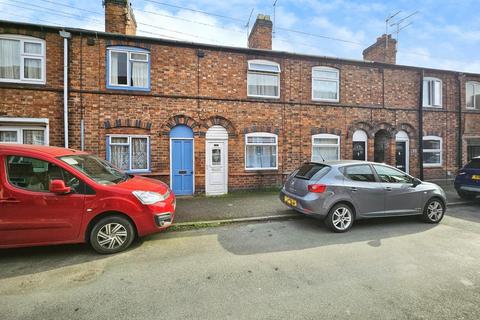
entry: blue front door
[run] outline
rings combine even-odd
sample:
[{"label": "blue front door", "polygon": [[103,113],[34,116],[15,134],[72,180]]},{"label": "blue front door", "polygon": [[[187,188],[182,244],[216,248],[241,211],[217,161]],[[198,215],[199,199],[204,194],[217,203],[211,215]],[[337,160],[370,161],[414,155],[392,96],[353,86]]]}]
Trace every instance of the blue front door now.
[{"label": "blue front door", "polygon": [[172,189],[176,195],[189,195],[193,194],[193,139],[172,139],[172,164],[171,162],[172,170]]}]

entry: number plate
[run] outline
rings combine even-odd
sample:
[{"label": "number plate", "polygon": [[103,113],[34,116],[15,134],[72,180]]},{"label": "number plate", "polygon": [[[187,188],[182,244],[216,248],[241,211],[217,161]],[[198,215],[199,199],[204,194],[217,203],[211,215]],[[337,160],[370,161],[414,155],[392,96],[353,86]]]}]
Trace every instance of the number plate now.
[{"label": "number plate", "polygon": [[296,200],[286,196],[284,196],[284,202],[288,205],[295,207],[297,206],[297,202]]},{"label": "number plate", "polygon": [[472,180],[480,180],[480,175],[472,175]]}]

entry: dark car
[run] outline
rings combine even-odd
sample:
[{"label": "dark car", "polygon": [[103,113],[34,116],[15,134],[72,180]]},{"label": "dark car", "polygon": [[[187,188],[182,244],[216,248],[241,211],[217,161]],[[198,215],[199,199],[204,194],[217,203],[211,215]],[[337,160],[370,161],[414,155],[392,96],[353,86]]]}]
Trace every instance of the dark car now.
[{"label": "dark car", "polygon": [[460,170],[456,177],[454,184],[456,190],[458,194],[462,199],[466,199],[470,200],[474,199],[478,195],[480,195],[480,157],[475,157]]}]

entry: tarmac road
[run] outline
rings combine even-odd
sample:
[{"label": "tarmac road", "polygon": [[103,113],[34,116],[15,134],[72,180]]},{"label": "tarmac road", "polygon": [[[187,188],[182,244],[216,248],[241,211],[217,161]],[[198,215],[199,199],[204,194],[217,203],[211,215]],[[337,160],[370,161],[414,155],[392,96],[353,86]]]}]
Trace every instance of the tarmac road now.
[{"label": "tarmac road", "polygon": [[440,225],[423,224],[413,217],[361,221],[347,234],[334,234],[326,230],[321,222],[309,219],[248,224],[236,224],[214,228],[158,234],[145,239],[127,252],[112,256],[99,256],[83,245],[7,250],[0,251],[0,319],[479,319],[480,312],[480,206],[452,207]]}]

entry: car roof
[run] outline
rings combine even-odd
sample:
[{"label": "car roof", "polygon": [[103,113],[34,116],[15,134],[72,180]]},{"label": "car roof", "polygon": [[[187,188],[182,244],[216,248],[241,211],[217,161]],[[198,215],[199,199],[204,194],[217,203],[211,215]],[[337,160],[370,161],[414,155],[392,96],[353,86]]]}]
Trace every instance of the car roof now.
[{"label": "car roof", "polygon": [[35,154],[40,154],[45,156],[56,157],[71,155],[86,154],[86,152],[70,149],[58,147],[48,146],[34,145],[20,144],[16,144],[0,143],[0,151],[17,152],[31,152]]},{"label": "car roof", "polygon": [[341,167],[349,165],[360,164],[375,164],[379,165],[390,166],[387,164],[368,161],[358,160],[328,160],[326,161],[312,161],[312,163],[322,164],[327,165],[333,167]]}]

